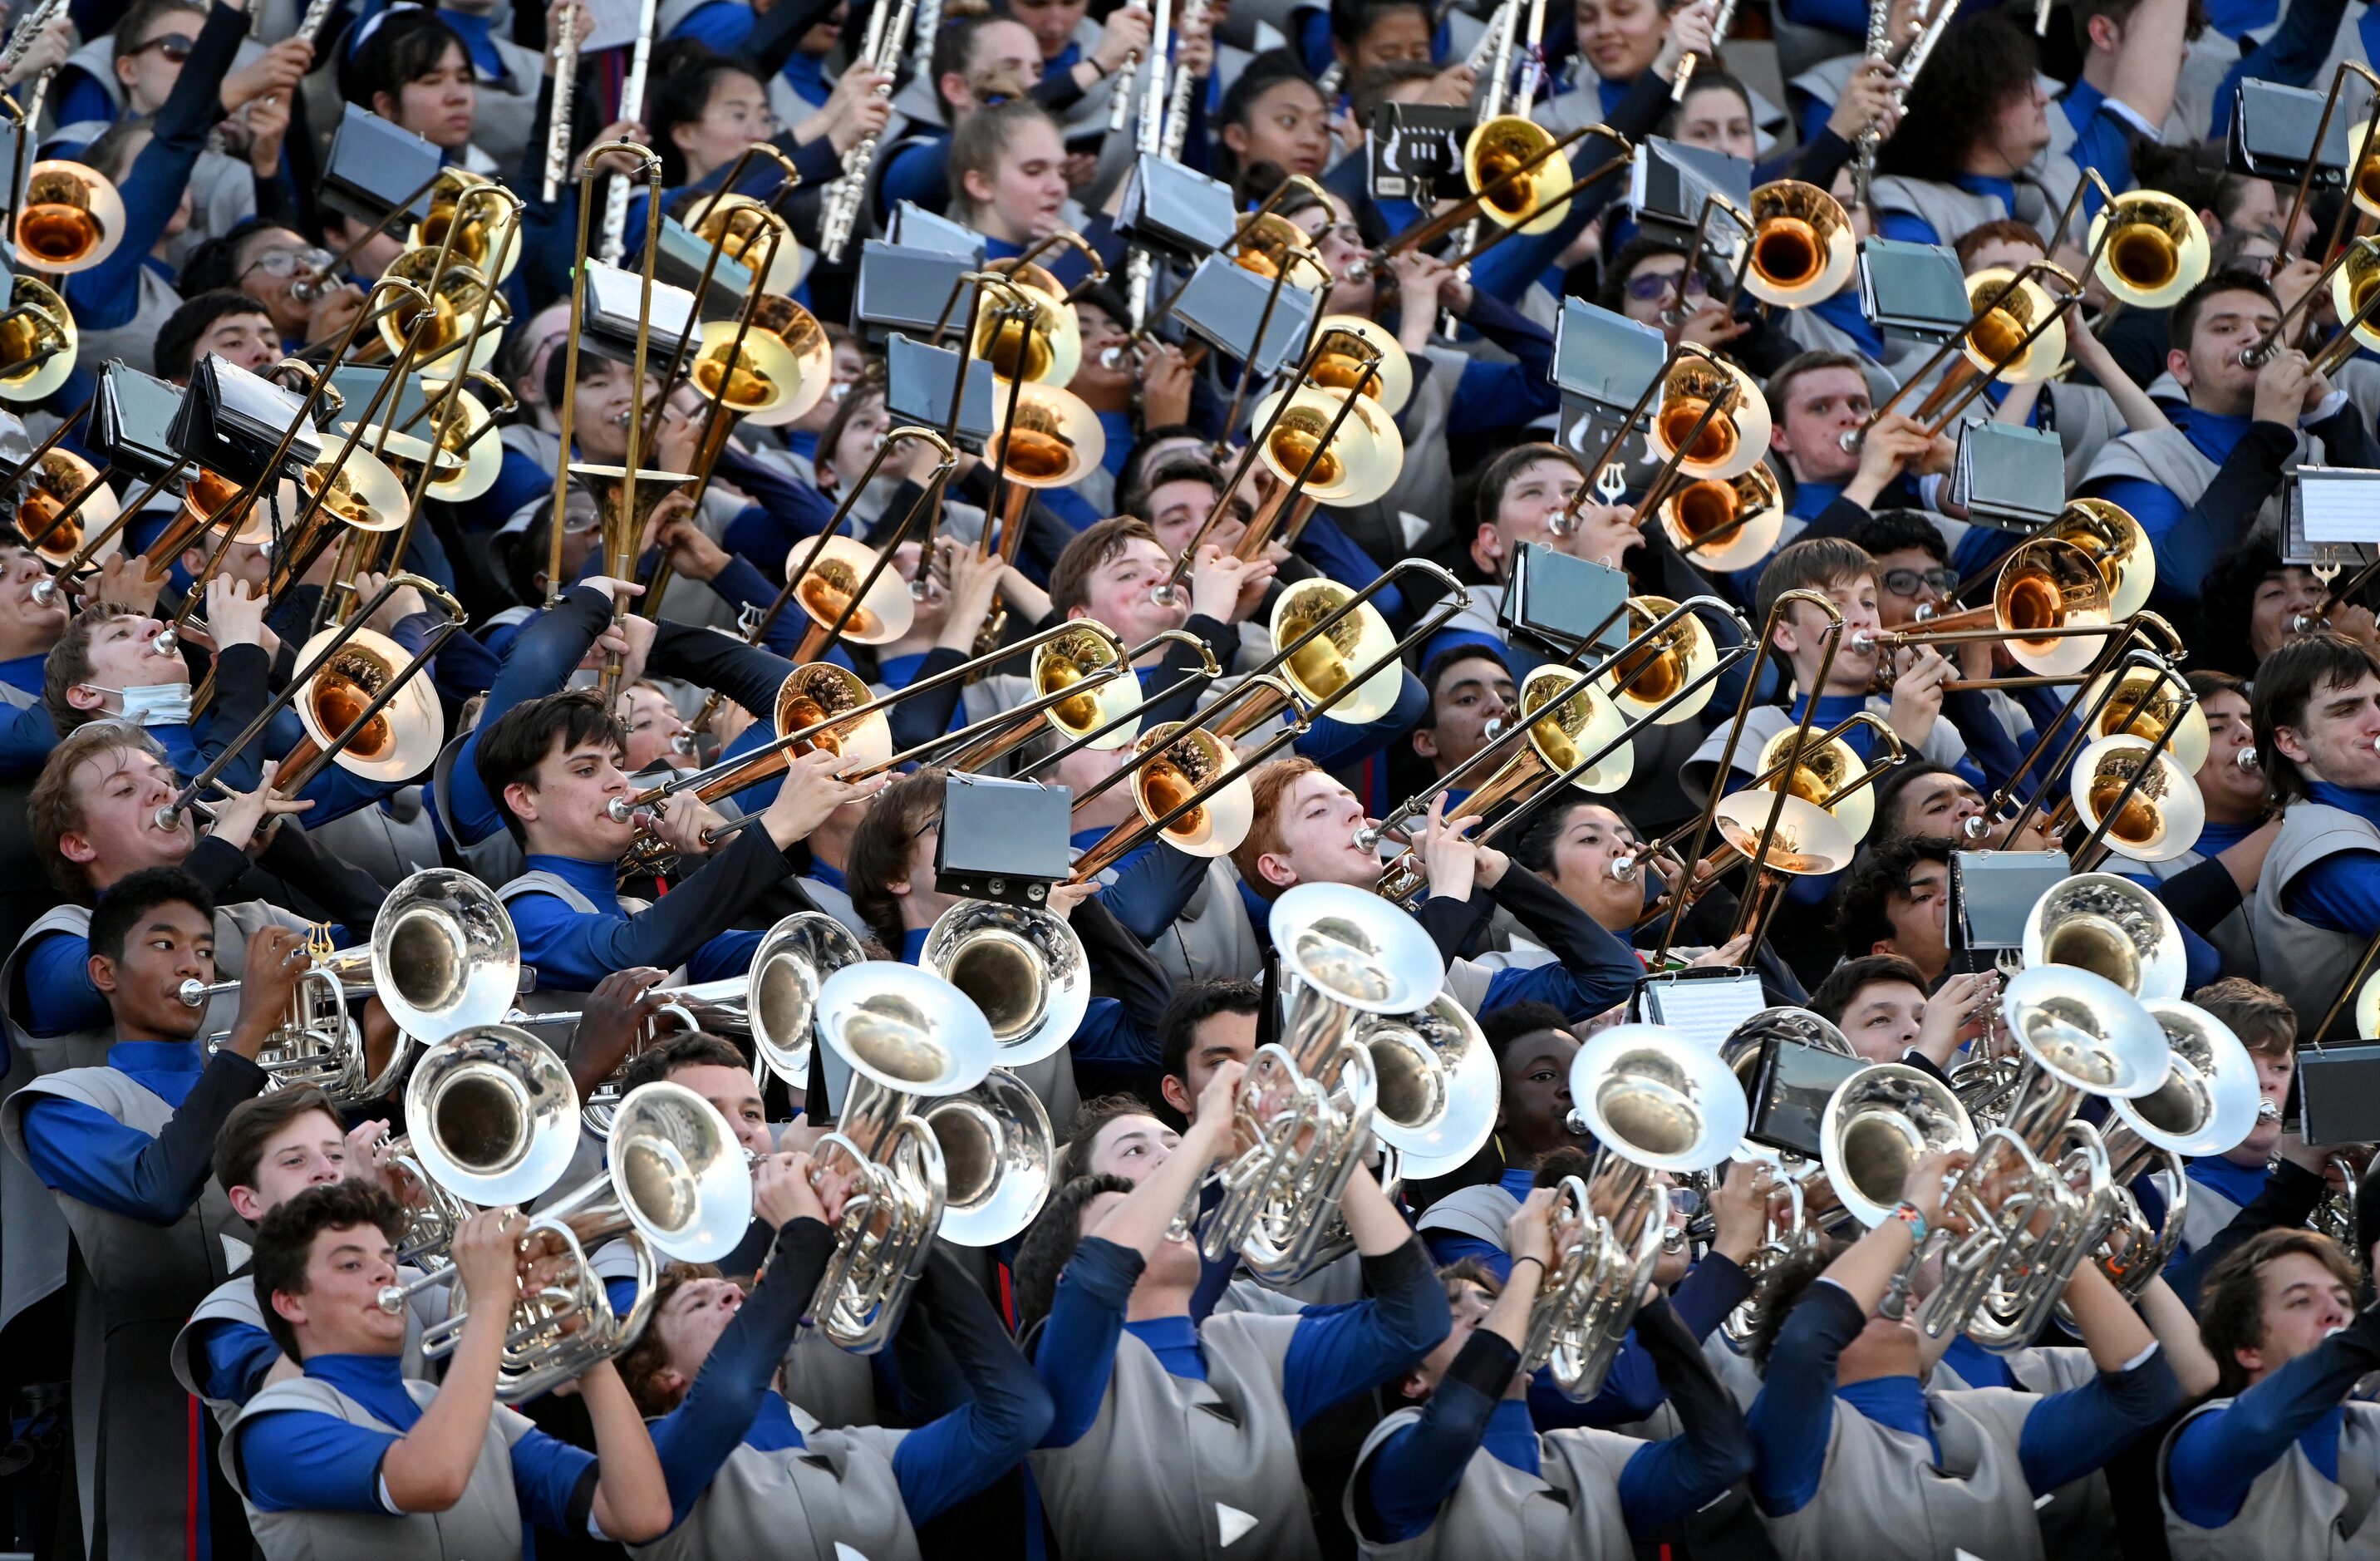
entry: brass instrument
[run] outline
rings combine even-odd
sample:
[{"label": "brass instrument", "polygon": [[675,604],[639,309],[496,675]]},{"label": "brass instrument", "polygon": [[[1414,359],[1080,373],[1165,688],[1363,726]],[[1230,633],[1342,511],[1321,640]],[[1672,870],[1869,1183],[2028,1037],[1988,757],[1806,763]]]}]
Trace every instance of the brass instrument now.
[{"label": "brass instrument", "polygon": [[[2034,675],[2058,680],[2074,677],[2100,657],[2113,622],[2105,577],[2091,556],[2071,543],[2043,536],[2027,542],[2010,554],[1998,576],[1991,607],[1918,620],[1914,629],[1862,635],[1858,642],[1882,649],[1980,641],[2006,641],[2011,657]],[[1988,682],[1960,680],[1958,687],[1991,686]]]},{"label": "brass instrument", "polygon": [[[2350,213],[2362,208],[2352,197],[2360,192],[2380,136],[2380,113],[2361,126],[2350,165],[2355,174],[2348,182],[2351,199],[2339,207],[2323,252],[2338,251]],[[2324,109],[2308,145],[2318,148],[2325,144],[2328,129],[2338,107],[2350,75],[2360,76],[2374,93],[2380,93],[2380,76],[2362,62],[2348,58],[2338,63],[2325,96]],[[2284,220],[2278,229],[2282,250],[2271,263],[2276,271],[2292,261],[2288,249],[2305,206],[2321,158],[2308,158]]]},{"label": "brass instrument", "polygon": [[2089,972],[2138,1001],[2180,999],[2186,979],[2186,957],[2177,923],[2160,900],[2148,890],[2116,874],[2088,873],[2069,878],[2044,895],[2028,916],[2021,943],[2025,967],[2070,966]]},{"label": "brass instrument", "polygon": [[[829,264],[840,263],[857,226],[880,139],[872,134],[863,138],[844,154],[844,176],[829,186],[820,224],[820,253]],[[918,0],[901,0],[896,7],[877,6],[872,12],[858,64],[891,78],[895,74]],[[890,84],[879,88],[880,96],[890,96]],[[921,45],[930,56],[930,44]]]},{"label": "brass instrument", "polygon": [[[1668,1196],[1654,1172],[1695,1172],[1723,1162],[1742,1140],[1748,1115],[1744,1093],[1731,1068],[1714,1052],[1659,1026],[1630,1022],[1590,1037],[1572,1059],[1572,1123],[1594,1136],[1598,1146],[1586,1177],[1565,1177],[1555,1196],[1556,1228],[1575,1224],[1578,1237],[1560,1249],[1556,1268],[1542,1278],[1522,1358],[1524,1372],[1549,1366],[1556,1386],[1574,1402],[1589,1399],[1599,1390],[1648,1284],[1667,1231]],[[1589,1188],[1607,1187],[1619,1204],[1609,1218],[1594,1211]]]},{"label": "brass instrument", "polygon": [[1887,1315],[1903,1315],[1909,1280],[1919,1262],[1942,1253],[1942,1283],[1918,1310],[1919,1325],[1933,1338],[1963,1330],[1987,1345],[2007,1348],[2029,1340],[2054,1310],[2077,1265],[2095,1250],[2115,1216],[2113,1171],[2100,1132],[2075,1115],[2085,1095],[2134,1098],[2155,1091],[2168,1073],[2170,1050],[2157,1020],[2119,987],[2082,969],[2033,963],[2009,979],[2001,998],[2001,1015],[2027,1059],[2003,1119],[1982,1134],[1976,1154],[1947,1189],[1944,1221],[1912,1254],[1887,1300]]},{"label": "brass instrument", "polygon": [[1681,604],[1661,596],[1639,595],[1626,601],[1631,650],[1612,666],[1607,686],[1623,715],[1633,722],[1651,715],[1656,725],[1675,725],[1695,718],[1707,704],[1712,691],[1708,681],[1682,700],[1675,698],[1717,666],[1719,652],[1712,633],[1690,614],[1678,615]]},{"label": "brass instrument", "polygon": [[1813,185],[1788,179],[1763,184],[1751,191],[1751,252],[1742,287],[1762,301],[1788,308],[1816,303],[1840,292],[1850,279],[1856,262],[1856,242],[1847,213],[1831,195]]},{"label": "brass instrument", "polygon": [[1410,359],[1393,335],[1366,316],[1334,313],[1322,316],[1315,324],[1318,349],[1307,376],[1313,384],[1332,392],[1361,391],[1392,419],[1402,411],[1412,393],[1413,374]]},{"label": "brass instrument", "polygon": [[[1996,379],[2013,384],[2049,379],[2058,372],[2065,353],[2063,309],[2082,297],[2082,284],[2058,265],[2045,258],[2013,270],[1985,267],[1966,278],[1971,312],[1968,320],[1873,409],[1864,424],[1840,435],[1840,445],[1847,454],[1858,450],[1867,430],[1893,410],[1914,385],[1934,376],[1937,368],[1951,364],[1917,409],[1917,419],[1934,418],[1927,431],[1937,438],[1954,423],[1962,410]],[[2059,286],[2062,294],[2055,299],[2034,278],[2046,277]]]},{"label": "brass instrument", "polygon": [[1471,188],[1482,195],[1478,213],[1497,225],[1536,236],[1550,231],[1561,222],[1561,210],[1573,187],[1573,175],[1567,160],[1555,154],[1560,145],[1553,133],[1524,116],[1508,115],[1487,118],[1472,129],[1463,146],[1463,173]]},{"label": "brass instrument", "polygon": [[[1678,470],[1690,479],[1730,480],[1751,470],[1767,451],[1771,429],[1766,396],[1745,372],[1690,344],[1682,343],[1659,383],[1659,396],[1646,441],[1656,458],[1665,461],[1675,459]],[[1726,400],[1727,409],[1709,415],[1713,402]]]},{"label": "brass instrument", "polygon": [[1875,1064],[1847,1079],[1828,1100],[1819,1128],[1821,1160],[1828,1180],[1842,1208],[1868,1227],[1881,1224],[1906,1197],[1912,1172],[1927,1156],[1955,1149],[1974,1150],[1980,1140],[1968,1113],[1949,1089],[1925,1070],[1900,1064]]},{"label": "brass instrument", "polygon": [[1103,749],[1127,746],[1138,738],[1140,694],[1136,679],[1122,677],[1123,647],[1104,626],[1087,618],[1033,649],[1026,677],[1037,698],[1075,689],[1075,695],[1050,706],[1036,719],[1017,722],[996,734],[968,744],[944,761],[946,770],[977,773],[1046,729],[1055,729],[1069,738],[1087,739],[1087,746]]},{"label": "brass instrument", "polygon": [[16,259],[21,268],[55,275],[88,270],[107,259],[125,236],[127,217],[121,196],[112,182],[81,163],[54,160],[34,163],[27,173],[12,234]]},{"label": "brass instrument", "polygon": [[[520,1404],[579,1375],[633,1346],[651,1319],[658,1266],[655,1256],[692,1262],[710,1262],[732,1250],[750,1224],[753,1189],[744,1152],[726,1119],[709,1102],[682,1085],[659,1080],[638,1088],[621,1103],[607,1169],[532,1216],[522,1251],[559,1249],[556,1275],[533,1293],[524,1289],[504,1299],[511,1321],[498,1371],[496,1396],[503,1403]],[[615,1312],[589,1254],[614,1237],[626,1237],[636,1261],[636,1298],[625,1312]],[[453,1353],[468,1318],[471,1302],[456,1274],[450,1317],[424,1333],[423,1354],[433,1360]]]},{"label": "brass instrument", "polygon": [[1065,920],[1047,910],[981,900],[962,900],[935,920],[919,954],[918,968],[941,977],[980,1010],[995,1044],[995,1061],[1002,1067],[1021,1067],[1050,1057],[1068,1043],[1087,1010],[1091,994],[1087,950]]},{"label": "brass instrument", "polygon": [[[502,221],[511,194],[493,180],[456,166],[443,168],[430,193],[429,215],[411,229],[407,241],[409,250],[444,250],[451,264],[466,265],[493,283],[502,284],[510,276],[519,259],[520,237],[517,226]],[[493,205],[497,210],[492,214],[472,214],[473,205]]]},{"label": "brass instrument", "polygon": [[2107,821],[2106,844],[2116,853],[2137,862],[2170,861],[2193,847],[2204,823],[2204,805],[2191,770],[2184,768],[2170,752],[2157,752],[2151,738],[2122,733],[2099,738],[2085,749],[2070,774],[2071,802],[2083,827],[2095,831]]},{"label": "brass instrument", "polygon": [[1274,900],[1269,924],[1281,957],[1281,1016],[1278,1040],[1258,1048],[1239,1088],[1234,1108],[1240,1151],[1219,1173],[1223,1194],[1203,1231],[1202,1250],[1211,1262],[1235,1251],[1256,1274],[1282,1283],[1311,1272],[1331,1238],[1341,1198],[1367,1146],[1379,1091],[1373,1051],[1354,1039],[1364,1014],[1413,1014],[1432,1003],[1444,982],[1444,966],[1433,943],[1414,919],[1365,889],[1313,882],[1292,886]]},{"label": "brass instrument", "polygon": [[2093,220],[2087,239],[2091,250],[2101,257],[2094,272],[2117,299],[2130,306],[2153,309],[2168,308],[2205,277],[2211,262],[2210,243],[2203,223],[2190,204],[2164,192],[2143,189],[2111,198]]},{"label": "brass instrument", "polygon": [[754,1043],[756,1077],[770,1071],[795,1087],[808,1090],[819,990],[830,975],[866,957],[859,943],[841,922],[820,911],[794,912],[772,926],[760,944],[742,984],[744,1019]]},{"label": "brass instrument", "polygon": [[[78,569],[92,556],[82,552],[86,537],[104,531],[111,543],[121,509],[99,470],[70,451],[55,447],[36,458],[18,500],[18,530],[33,542],[34,551],[44,562],[58,566],[63,579],[70,563]],[[55,600],[55,592],[37,594],[37,600]],[[79,495],[83,498],[79,506],[70,511],[68,506]]]},{"label": "brass instrument", "polygon": [[1702,570],[1716,573],[1749,567],[1774,552],[1786,518],[1778,482],[1763,462],[1730,480],[1706,479],[1679,487],[1657,510],[1663,530],[1672,545]]},{"label": "brass instrument", "polygon": [[2155,557],[2145,532],[2128,512],[2104,498],[2070,498],[2056,519],[2039,534],[2077,545],[2099,565],[2109,595],[2111,615],[2118,620],[2129,618],[2145,606],[2155,582]]},{"label": "brass instrument", "polygon": [[22,275],[11,279],[6,311],[0,313],[0,401],[30,402],[45,400],[66,384],[79,360],[79,334],[72,313],[58,291],[36,277]]}]

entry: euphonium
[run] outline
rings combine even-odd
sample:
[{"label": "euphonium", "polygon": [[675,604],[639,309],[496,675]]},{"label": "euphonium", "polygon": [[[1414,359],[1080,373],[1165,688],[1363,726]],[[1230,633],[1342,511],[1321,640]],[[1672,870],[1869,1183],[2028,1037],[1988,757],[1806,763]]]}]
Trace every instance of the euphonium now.
[{"label": "euphonium", "polygon": [[[693,1263],[712,1261],[733,1250],[750,1224],[753,1189],[744,1152],[728,1122],[709,1102],[682,1085],[658,1080],[632,1091],[620,1106],[605,1171],[534,1215],[522,1243],[525,1256],[547,1251],[554,1274],[533,1293],[518,1289],[507,1306],[513,1321],[499,1365],[496,1394],[502,1403],[522,1403],[619,1355],[636,1342],[651,1317],[658,1268],[655,1255]],[[636,1262],[636,1296],[625,1312],[615,1312],[589,1254],[614,1237],[626,1237]],[[424,1334],[423,1355],[443,1358],[458,1345],[471,1302],[457,1277],[450,1317]]]},{"label": "euphonium", "polygon": [[829,976],[866,957],[859,942],[840,921],[822,912],[806,911],[791,914],[771,927],[759,945],[745,982],[745,1018],[754,1043],[756,1074],[764,1067],[791,1085],[808,1090],[819,991]]},{"label": "euphonium", "polygon": [[2146,889],[2113,873],[2090,873],[2070,877],[2045,894],[2028,915],[2022,940],[2023,962],[2028,968],[2051,965],[2077,967],[2109,982],[2136,1000],[2179,1000],[2186,981],[2186,957],[2177,923],[2159,899]]},{"label": "euphonium", "polygon": [[1905,1198],[1911,1172],[1926,1156],[1952,1149],[1974,1150],[1979,1140],[1973,1125],[1957,1096],[1938,1079],[1921,1069],[1900,1064],[1876,1064],[1850,1077],[1831,1095],[1820,1123],[1821,1163],[1840,1206],[1864,1225],[1872,1227],[1886,1219]]},{"label": "euphonium", "polygon": [[[1574,1223],[1579,1233],[1566,1247],[1558,1238],[1559,1262],[1536,1299],[1522,1370],[1548,1366],[1564,1396],[1584,1402],[1598,1391],[1632,1322],[1663,1244],[1669,1206],[1665,1189],[1652,1173],[1700,1171],[1723,1162],[1742,1140],[1748,1115],[1745,1097],[1731,1069],[1713,1052],[1658,1025],[1624,1023],[1592,1037],[1573,1057],[1570,1076],[1574,1118],[1600,1145],[1586,1177],[1565,1177],[1556,1194],[1556,1230]],[[1589,1187],[1609,1187],[1619,1204],[1608,1219],[1590,1206]]]},{"label": "euphonium", "polygon": [[1235,1251],[1257,1275],[1283,1283],[1309,1273],[1331,1239],[1343,1190],[1369,1145],[1379,1089],[1372,1051],[1355,1038],[1362,1014],[1413,1014],[1432,1003],[1444,981],[1444,967],[1434,945],[1412,917],[1364,889],[1319,883],[1295,885],[1275,899],[1269,924],[1281,961],[1279,1039],[1257,1049],[1234,1101],[1239,1153],[1219,1173],[1224,1194],[1206,1226],[1201,1247],[1210,1262]]},{"label": "euphonium", "polygon": [[1087,1011],[1090,991],[1087,952],[1067,921],[1050,911],[982,900],[963,900],[941,914],[930,927],[917,966],[944,979],[980,1010],[990,1030],[1000,1066],[1013,1068],[1042,1060],[1066,1046]]},{"label": "euphonium", "polygon": [[953,1097],[981,1085],[991,1067],[996,1046],[986,1017],[949,982],[923,970],[880,960],[849,966],[828,978],[818,994],[816,1028],[820,1041],[853,1069],[836,1127],[813,1150],[817,1176],[846,1175],[855,1185],[835,1224],[836,1247],[809,1309],[822,1331],[840,1348],[856,1353],[874,1353],[892,1337],[952,1197],[949,1169],[937,1134],[915,1107],[921,1097]]},{"label": "euphonium", "polygon": [[2155,1091],[2168,1072],[2169,1046],[2157,1020],[2119,986],[2081,969],[2039,963],[2011,976],[2001,996],[2002,1018],[2028,1060],[2002,1122],[1983,1134],[1974,1157],[1947,1189],[1942,1228],[1912,1254],[1909,1272],[1936,1250],[1946,1250],[1941,1284],[1919,1309],[1919,1323],[1932,1338],[1966,1331],[1984,1343],[2007,1348],[2030,1340],[2052,1311],[2077,1265],[2096,1248],[2115,1217],[2112,1168],[2098,1129],[2075,1115],[2085,1094],[2134,1098]]},{"label": "euphonium", "polygon": [[[1747,1346],[1757,1328],[1768,1276],[1779,1265],[1817,1242],[1822,1233],[1840,1222],[1841,1209],[1828,1182],[1825,1165],[1794,1151],[1779,1149],[1747,1137],[1729,1156],[1733,1163],[1766,1163],[1774,1174],[1774,1191],[1788,1199],[1787,1217],[1780,1223],[1772,1201],[1764,1212],[1764,1238],[1742,1266],[1754,1282],[1753,1292],[1720,1323],[1725,1337],[1740,1348]],[[1839,1027],[1805,1007],[1778,1006],[1762,1010],[1737,1026],[1720,1043],[1719,1055],[1738,1079],[1749,1100],[1757,1087],[1760,1064],[1770,1049],[1768,1042],[1794,1043],[1847,1058],[1855,1055]],[[1707,1240],[1716,1235],[1716,1220],[1707,1208],[1721,1172],[1700,1177],[1706,1211],[1688,1225],[1687,1238]]]}]

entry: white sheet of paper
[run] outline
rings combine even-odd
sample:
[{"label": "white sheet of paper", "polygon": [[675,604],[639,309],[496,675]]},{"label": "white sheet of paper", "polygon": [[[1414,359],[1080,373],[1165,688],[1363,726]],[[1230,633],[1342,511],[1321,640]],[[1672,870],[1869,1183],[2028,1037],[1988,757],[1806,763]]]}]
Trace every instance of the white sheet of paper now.
[{"label": "white sheet of paper", "polygon": [[632,44],[637,39],[641,15],[640,0],[581,0],[594,19],[592,32],[579,44],[582,55]]},{"label": "white sheet of paper", "polygon": [[2301,475],[2301,488],[2306,541],[2316,543],[2380,543],[2380,473],[2359,472],[2354,474]]},{"label": "white sheet of paper", "polygon": [[1645,1018],[1715,1051],[1732,1031],[1767,1006],[1757,973],[1748,970],[1731,979],[1712,977],[1652,982],[1645,989]]}]

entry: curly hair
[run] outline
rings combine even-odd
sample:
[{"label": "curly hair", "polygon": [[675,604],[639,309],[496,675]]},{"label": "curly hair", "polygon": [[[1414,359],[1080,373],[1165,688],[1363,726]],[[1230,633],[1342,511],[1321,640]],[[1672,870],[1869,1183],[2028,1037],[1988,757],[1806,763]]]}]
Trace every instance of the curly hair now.
[{"label": "curly hair", "polygon": [[1910,91],[1900,126],[1877,150],[1877,172],[1935,182],[1961,171],[1973,150],[1990,137],[1999,113],[2011,101],[2033,91],[2039,60],[2033,38],[2000,11],[1993,10],[1960,19],[1947,30]]}]

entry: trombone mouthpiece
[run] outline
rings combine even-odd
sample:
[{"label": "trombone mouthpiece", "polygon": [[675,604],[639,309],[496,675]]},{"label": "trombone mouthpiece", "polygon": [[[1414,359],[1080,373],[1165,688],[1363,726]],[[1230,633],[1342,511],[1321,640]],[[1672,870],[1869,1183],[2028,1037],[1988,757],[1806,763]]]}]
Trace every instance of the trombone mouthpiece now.
[{"label": "trombone mouthpiece", "polygon": [[171,830],[178,827],[181,821],[181,808],[178,804],[169,803],[160,807],[152,817],[155,826],[162,830]]},{"label": "trombone mouthpiece", "polygon": [[1992,823],[1980,814],[1974,814],[1962,821],[1961,827],[1962,835],[1969,840],[1982,840],[1989,832]]},{"label": "trombone mouthpiece", "polygon": [[1863,442],[1864,430],[1855,428],[1844,432],[1839,438],[1839,446],[1845,454],[1854,454],[1858,452]]},{"label": "trombone mouthpiece", "polygon": [[635,822],[638,811],[630,799],[614,797],[606,803],[606,811],[614,823],[627,823]]},{"label": "trombone mouthpiece", "polygon": [[1612,860],[1607,866],[1607,875],[1614,881],[1624,884],[1635,882],[1638,872],[1638,862],[1634,857],[1620,857]]},{"label": "trombone mouthpiece", "polygon": [[1151,588],[1150,597],[1153,603],[1161,606],[1176,605],[1180,598],[1179,589],[1170,579],[1160,582]]},{"label": "trombone mouthpiece", "polygon": [[1359,850],[1369,852],[1376,851],[1383,836],[1382,831],[1375,825],[1368,823],[1358,827],[1353,837],[1354,844]]},{"label": "trombone mouthpiece", "polygon": [[1112,371],[1120,367],[1125,360],[1125,350],[1120,347],[1111,346],[1101,350],[1097,360],[1102,369]]},{"label": "trombone mouthpiece", "polygon": [[2276,1122],[2280,1119],[2281,1112],[2277,1103],[2269,1100],[2262,1100],[2257,1110],[2257,1117],[2260,1122]]},{"label": "trombone mouthpiece", "polygon": [[35,604],[45,608],[56,605],[60,591],[57,578],[54,576],[33,582],[30,591],[30,599]]},{"label": "trombone mouthpiece", "polygon": [[209,998],[210,989],[207,984],[195,979],[188,979],[183,982],[177,990],[177,995],[183,1004],[193,1008],[203,1006]]},{"label": "trombone mouthpiece", "polygon": [[167,627],[160,631],[153,639],[152,644],[155,653],[162,656],[173,653],[177,647],[178,642],[176,631],[173,628]]},{"label": "trombone mouthpiece", "polygon": [[403,1313],[406,1304],[406,1293],[403,1287],[396,1286],[389,1286],[382,1288],[377,1299],[378,1307],[386,1314],[395,1315]]}]

